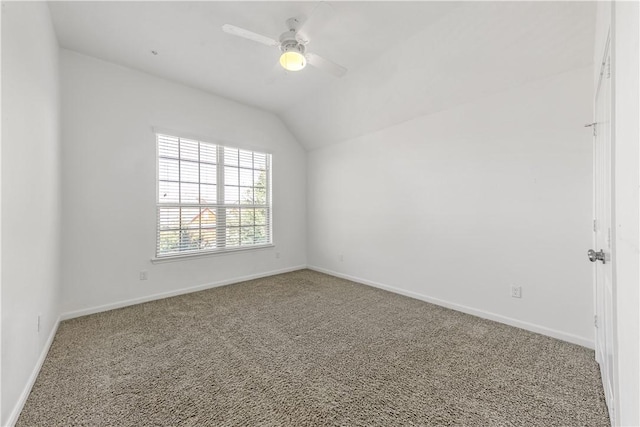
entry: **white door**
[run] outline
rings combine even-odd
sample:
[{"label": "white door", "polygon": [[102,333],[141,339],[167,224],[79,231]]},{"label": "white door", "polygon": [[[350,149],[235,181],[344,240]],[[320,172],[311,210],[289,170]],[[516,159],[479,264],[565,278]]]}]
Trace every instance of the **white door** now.
[{"label": "white door", "polygon": [[612,102],[611,93],[610,41],[608,36],[606,43],[595,98],[594,147],[594,247],[589,252],[589,259],[594,262],[596,326],[596,359],[600,366],[606,400],[612,424],[615,420],[614,407],[614,318],[614,295],[612,271],[612,193],[611,164],[612,160],[611,119]]}]

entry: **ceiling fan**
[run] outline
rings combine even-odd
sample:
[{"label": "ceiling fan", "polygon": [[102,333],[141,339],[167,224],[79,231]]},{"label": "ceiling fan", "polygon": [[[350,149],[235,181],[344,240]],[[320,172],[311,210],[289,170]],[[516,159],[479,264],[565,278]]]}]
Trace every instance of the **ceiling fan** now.
[{"label": "ceiling fan", "polygon": [[272,47],[277,47],[281,52],[279,63],[285,70],[292,71],[298,71],[303,69],[307,64],[332,74],[341,78],[348,70],[344,67],[305,49],[310,41],[303,30],[303,25],[306,31],[308,21],[303,18],[291,18],[286,20],[288,31],[281,34],[278,40],[232,25],[226,24],[222,26],[222,30],[229,34],[251,40]]}]

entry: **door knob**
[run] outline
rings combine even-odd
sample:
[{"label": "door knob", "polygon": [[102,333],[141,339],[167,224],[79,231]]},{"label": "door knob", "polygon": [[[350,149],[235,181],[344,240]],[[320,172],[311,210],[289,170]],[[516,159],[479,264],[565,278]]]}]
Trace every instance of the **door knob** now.
[{"label": "door knob", "polygon": [[603,251],[604,250],[601,250],[597,252],[592,249],[588,249],[588,257],[591,262],[595,262],[598,260],[602,261],[603,264],[605,264],[605,255]]}]

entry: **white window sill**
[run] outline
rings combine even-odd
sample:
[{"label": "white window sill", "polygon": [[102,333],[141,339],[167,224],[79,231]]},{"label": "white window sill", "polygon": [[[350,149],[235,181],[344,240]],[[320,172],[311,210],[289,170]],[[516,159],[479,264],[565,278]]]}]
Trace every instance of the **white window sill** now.
[{"label": "white window sill", "polygon": [[206,257],[235,254],[234,253],[266,249],[276,247],[273,243],[263,245],[220,250],[203,252],[187,253],[189,254],[171,255],[151,258],[151,262],[154,264],[170,262],[183,261]]}]

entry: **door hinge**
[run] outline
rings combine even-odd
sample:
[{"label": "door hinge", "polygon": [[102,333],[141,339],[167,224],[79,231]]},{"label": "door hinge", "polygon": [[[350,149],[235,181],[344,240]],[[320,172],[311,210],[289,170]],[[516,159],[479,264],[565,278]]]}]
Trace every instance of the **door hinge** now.
[{"label": "door hinge", "polygon": [[611,228],[608,228],[608,236],[607,238],[608,248],[611,249]]},{"label": "door hinge", "polygon": [[597,232],[597,219],[593,219],[593,232]]},{"label": "door hinge", "polygon": [[609,58],[608,57],[607,64],[607,78],[609,79],[611,76],[611,62]]},{"label": "door hinge", "polygon": [[596,315],[594,315],[594,327],[598,328],[598,316]]}]

